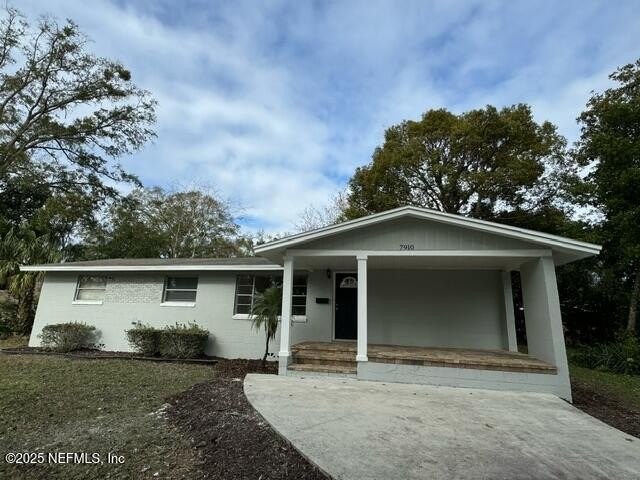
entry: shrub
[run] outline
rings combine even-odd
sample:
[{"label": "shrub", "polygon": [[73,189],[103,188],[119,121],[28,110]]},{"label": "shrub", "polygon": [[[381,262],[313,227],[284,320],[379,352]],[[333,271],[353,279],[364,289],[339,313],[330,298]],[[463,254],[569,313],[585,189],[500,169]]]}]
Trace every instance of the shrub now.
[{"label": "shrub", "polygon": [[12,333],[12,329],[0,319],[0,340],[3,340],[10,337]]},{"label": "shrub", "polygon": [[192,323],[186,325],[177,323],[173,326],[167,326],[161,332],[159,350],[161,356],[173,358],[197,358],[203,356],[208,338],[209,332]]},{"label": "shrub", "polygon": [[125,331],[129,345],[137,352],[148,357],[157,355],[159,352],[159,347],[161,331],[148,325],[144,325],[137,321],[133,329]]},{"label": "shrub", "polygon": [[588,368],[611,371],[612,372],[626,374],[640,374],[640,343],[636,335],[626,332],[621,332],[616,335],[616,341],[612,343],[596,345],[582,348],[572,356],[572,360],[577,364]]},{"label": "shrub", "polygon": [[95,335],[95,327],[81,323],[71,322],[59,324],[46,325],[39,336],[41,339],[41,343],[44,349],[47,350],[62,352],[68,352],[84,348],[96,348],[94,341]]},{"label": "shrub", "polygon": [[0,340],[11,336],[16,329],[17,303],[11,300],[0,298]]}]

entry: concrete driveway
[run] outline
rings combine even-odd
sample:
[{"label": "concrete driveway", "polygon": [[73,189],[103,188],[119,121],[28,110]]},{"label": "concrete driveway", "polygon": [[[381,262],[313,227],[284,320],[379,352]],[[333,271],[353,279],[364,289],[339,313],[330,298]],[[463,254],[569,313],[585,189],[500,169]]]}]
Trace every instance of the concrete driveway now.
[{"label": "concrete driveway", "polygon": [[324,471],[336,479],[605,479],[640,479],[640,440],[617,430],[587,415],[552,395],[504,392],[418,385],[388,384],[347,379],[278,377],[269,375],[247,375],[244,388],[249,401],[277,431]]}]

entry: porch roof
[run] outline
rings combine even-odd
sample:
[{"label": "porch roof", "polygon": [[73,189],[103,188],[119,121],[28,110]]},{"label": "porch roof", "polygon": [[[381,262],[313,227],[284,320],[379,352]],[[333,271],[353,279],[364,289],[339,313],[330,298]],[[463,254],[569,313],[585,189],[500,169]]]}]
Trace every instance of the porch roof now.
[{"label": "porch roof", "polygon": [[[275,263],[282,263],[283,255],[288,254],[298,257],[330,256],[335,258],[353,256],[359,252],[350,249],[330,249],[323,251],[309,247],[332,238],[340,238],[364,229],[403,219],[416,219],[425,223],[425,229],[432,224],[465,230],[472,234],[477,233],[494,238],[502,238],[504,242],[519,242],[518,248],[470,250],[454,245],[449,246],[445,249],[436,249],[430,246],[418,248],[413,251],[391,250],[362,250],[363,254],[376,257],[413,257],[413,264],[416,257],[427,257],[431,259],[426,263],[438,265],[434,259],[447,257],[464,258],[460,266],[478,263],[480,268],[484,267],[488,257],[504,257],[505,261],[499,263],[503,266],[514,263],[509,259],[526,257],[531,258],[548,255],[552,256],[556,264],[562,264],[599,254],[601,246],[568,238],[531,230],[441,212],[429,209],[406,206],[334,225],[289,236],[256,247],[256,253],[269,259]],[[451,261],[447,260],[441,266],[450,266]]]}]

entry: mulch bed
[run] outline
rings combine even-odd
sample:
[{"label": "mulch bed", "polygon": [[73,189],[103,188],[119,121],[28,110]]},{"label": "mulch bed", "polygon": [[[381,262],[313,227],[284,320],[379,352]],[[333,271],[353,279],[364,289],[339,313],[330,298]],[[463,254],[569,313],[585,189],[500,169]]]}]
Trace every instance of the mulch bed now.
[{"label": "mulch bed", "polygon": [[164,362],[172,362],[202,364],[216,364],[219,360],[215,357],[206,356],[201,358],[191,359],[170,358],[156,357],[145,357],[139,354],[132,352],[126,352],[108,351],[92,349],[82,349],[71,352],[60,352],[48,351],[38,347],[33,347],[24,346],[20,347],[15,347],[0,349],[0,353],[12,355],[21,355],[25,354],[38,355],[52,355],[63,356],[68,358],[93,359],[119,359],[143,361]]},{"label": "mulch bed", "polygon": [[173,406],[167,410],[170,421],[189,439],[201,459],[204,478],[232,480],[241,479],[328,479],[320,471],[271,428],[249,403],[244,394],[243,381],[246,373],[258,373],[275,374],[277,365],[269,363],[263,371],[260,361],[234,360],[220,360],[215,367],[215,380],[199,384],[167,400]]},{"label": "mulch bed", "polygon": [[596,392],[586,384],[572,379],[572,387],[573,405],[590,415],[626,433],[634,436],[640,438],[640,411],[630,409],[613,398]]}]

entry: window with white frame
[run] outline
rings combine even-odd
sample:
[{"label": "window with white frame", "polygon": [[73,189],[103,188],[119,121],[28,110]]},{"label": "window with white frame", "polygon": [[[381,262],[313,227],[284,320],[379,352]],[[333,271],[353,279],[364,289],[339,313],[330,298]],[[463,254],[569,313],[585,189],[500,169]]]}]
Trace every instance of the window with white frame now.
[{"label": "window with white frame", "polygon": [[[262,293],[268,288],[274,286],[281,286],[282,280],[281,276],[264,275],[238,275],[236,281],[236,291],[234,309],[234,315],[250,315],[256,296]],[[307,275],[294,275],[293,283],[292,306],[292,314],[298,316],[306,316]]]},{"label": "window with white frame", "polygon": [[163,302],[181,302],[194,303],[196,300],[198,281],[198,277],[166,277],[163,298]]},{"label": "window with white frame", "polygon": [[292,303],[292,315],[299,316],[306,316],[307,283],[307,275],[294,275],[293,280]]},{"label": "window with white frame", "polygon": [[94,302],[98,303],[104,300],[107,282],[107,277],[101,276],[96,276],[84,275],[78,277],[76,289],[74,297],[74,301],[83,302]]}]

